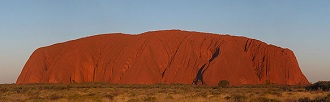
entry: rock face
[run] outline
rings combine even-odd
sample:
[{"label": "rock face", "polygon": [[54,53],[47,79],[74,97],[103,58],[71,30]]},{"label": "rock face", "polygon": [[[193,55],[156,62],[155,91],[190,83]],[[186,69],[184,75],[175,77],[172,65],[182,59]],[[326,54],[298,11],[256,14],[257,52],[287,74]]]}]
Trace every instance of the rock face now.
[{"label": "rock face", "polygon": [[228,80],[231,85],[256,84],[264,84],[267,82],[278,84],[295,85],[307,85],[309,82],[302,73],[300,69],[294,53],[290,49],[285,49],[256,40],[244,37],[239,37],[235,36],[183,31],[179,30],[165,30],[163,31],[154,31],[136,35],[130,35],[117,33],[115,34],[105,34],[88,37],[36,49],[25,65],[20,75],[17,80],[16,84],[41,83],[72,83],[95,82],[104,82],[124,84],[147,84],[164,83],[169,84],[173,83],[192,84],[217,85],[220,80]]}]

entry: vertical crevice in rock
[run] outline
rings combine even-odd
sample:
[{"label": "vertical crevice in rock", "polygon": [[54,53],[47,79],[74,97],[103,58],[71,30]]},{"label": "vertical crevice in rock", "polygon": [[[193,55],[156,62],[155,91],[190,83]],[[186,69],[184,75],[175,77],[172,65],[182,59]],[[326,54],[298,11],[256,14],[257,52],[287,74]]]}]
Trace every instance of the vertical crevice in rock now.
[{"label": "vertical crevice in rock", "polygon": [[74,79],[73,79],[71,75],[70,79],[70,83],[76,83]]},{"label": "vertical crevice in rock", "polygon": [[248,40],[247,40],[245,44],[244,51],[247,52],[249,47],[250,46],[252,41]]},{"label": "vertical crevice in rock", "polygon": [[[216,49],[212,56],[207,63],[202,66],[198,71],[194,80],[193,79],[193,84],[198,85],[199,84],[203,84],[201,85],[205,84],[204,79],[203,81],[203,76],[204,72],[206,71],[209,66],[210,62],[212,62],[220,53],[220,48],[216,48]],[[205,67],[205,70],[204,69]]]},{"label": "vertical crevice in rock", "polygon": [[176,55],[179,49],[182,44],[182,42],[178,45],[180,46],[176,48],[178,49],[176,49],[174,54],[172,55],[174,56],[171,56],[169,63],[165,69],[162,73],[161,79],[163,79],[164,76],[167,70],[171,65],[174,60],[174,58]]},{"label": "vertical crevice in rock", "polygon": [[167,69],[167,67],[162,73],[161,79],[162,78],[163,78]]},{"label": "vertical crevice in rock", "polygon": [[47,71],[48,69],[47,63],[47,59],[45,53],[43,51],[42,54],[43,55],[45,68],[44,71]]},{"label": "vertical crevice in rock", "polygon": [[203,75],[203,69],[205,68],[206,64],[204,64],[198,71],[196,77],[193,81],[193,85],[194,83],[196,85],[202,83],[200,84],[204,84],[203,77],[202,73]]},{"label": "vertical crevice in rock", "polygon": [[267,58],[266,65],[266,69],[265,67],[266,73],[265,72],[266,76],[268,76],[269,66],[270,68],[269,60]]},{"label": "vertical crevice in rock", "polygon": [[[97,54],[98,52],[97,56],[98,55],[95,63],[95,60],[93,60],[95,65],[94,69],[93,78],[93,82],[95,82],[96,78],[97,70],[100,70],[98,69],[99,67],[99,66],[102,54],[104,53],[100,52],[103,50],[99,48],[97,48]],[[101,39],[98,40],[101,42]],[[99,72],[98,74],[100,74]],[[103,75],[104,75],[104,74],[103,73]]]},{"label": "vertical crevice in rock", "polygon": [[98,64],[96,64],[93,71],[94,71],[93,74],[93,82],[95,82],[96,72],[97,67],[98,69]]},{"label": "vertical crevice in rock", "polygon": [[213,54],[210,60],[208,61],[210,62],[214,60],[219,54],[220,52],[220,48],[216,48],[216,50]]},{"label": "vertical crevice in rock", "polygon": [[[262,73],[264,69],[265,64],[264,66],[264,64],[266,56],[263,56],[261,60],[262,61],[258,63],[255,70],[255,74],[256,74],[259,80],[259,82],[262,78]],[[252,61],[253,61],[253,60],[252,59]]]},{"label": "vertical crevice in rock", "polygon": [[[172,63],[172,59],[174,59],[169,55],[169,52],[168,52],[166,47],[164,43],[160,40],[159,40],[164,48],[169,59],[171,57],[171,61],[170,59],[169,63],[162,73],[161,76],[161,78],[163,78],[168,67],[169,67],[170,63]],[[175,53],[176,54],[178,50],[178,48]]]}]

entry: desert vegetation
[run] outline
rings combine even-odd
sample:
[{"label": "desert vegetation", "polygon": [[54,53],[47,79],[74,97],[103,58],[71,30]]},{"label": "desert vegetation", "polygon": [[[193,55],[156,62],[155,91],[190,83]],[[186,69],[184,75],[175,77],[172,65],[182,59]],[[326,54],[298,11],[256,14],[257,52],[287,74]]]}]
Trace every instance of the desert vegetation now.
[{"label": "desert vegetation", "polygon": [[154,101],[169,102],[184,101],[188,102],[192,101],[205,102],[266,102],[321,102],[325,102],[330,101],[330,94],[329,90],[324,90],[321,88],[314,89],[315,86],[320,85],[328,85],[329,82],[323,82],[323,84],[316,83],[306,87],[298,86],[261,85],[228,86],[230,84],[225,81],[223,81],[218,83],[225,86],[216,86],[215,87],[199,85],[188,85],[178,84],[166,85],[162,84],[146,85],[122,85],[118,84],[96,83],[70,84],[32,84],[26,85],[4,84],[0,85],[0,100],[8,102],[42,102],[46,101],[59,102],[88,102],[92,101],[99,102],[156,102]]},{"label": "desert vegetation", "polygon": [[330,81],[320,81],[318,82],[317,82],[311,85],[306,87],[306,90],[315,91],[320,90],[325,91],[329,91],[330,89]]}]

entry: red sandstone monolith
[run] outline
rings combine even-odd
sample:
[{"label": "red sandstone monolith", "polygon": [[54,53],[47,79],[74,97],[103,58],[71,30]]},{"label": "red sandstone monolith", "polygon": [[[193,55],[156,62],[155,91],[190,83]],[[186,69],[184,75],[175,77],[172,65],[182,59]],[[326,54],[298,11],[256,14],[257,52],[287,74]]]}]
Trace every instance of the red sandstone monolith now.
[{"label": "red sandstone monolith", "polygon": [[95,82],[103,82],[125,84],[151,84],[162,83],[169,84],[173,83],[192,84],[217,85],[220,80],[228,80],[231,85],[256,84],[264,84],[268,82],[276,84],[295,85],[305,85],[310,84],[301,71],[295,56],[291,50],[282,48],[267,44],[258,40],[243,37],[196,32],[192,32],[177,30],[166,30],[164,31],[156,31],[148,32],[136,35],[120,34],[105,34],[93,36],[56,44],[35,50],[25,65],[20,75],[17,80],[16,84],[41,83],[72,83]]}]

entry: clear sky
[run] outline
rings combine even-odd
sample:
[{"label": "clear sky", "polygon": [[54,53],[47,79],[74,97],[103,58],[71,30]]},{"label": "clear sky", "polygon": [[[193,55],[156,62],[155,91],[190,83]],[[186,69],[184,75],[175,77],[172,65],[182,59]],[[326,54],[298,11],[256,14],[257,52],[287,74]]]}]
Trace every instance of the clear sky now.
[{"label": "clear sky", "polygon": [[0,83],[14,83],[28,58],[36,48],[83,37],[103,33],[109,33],[118,32],[135,34],[153,30],[176,29],[236,35],[240,36],[244,36],[261,40],[270,44],[292,49],[295,53],[301,68],[306,77],[312,82],[320,80],[330,80],[330,0],[120,0],[116,1],[108,0],[0,0]]}]

